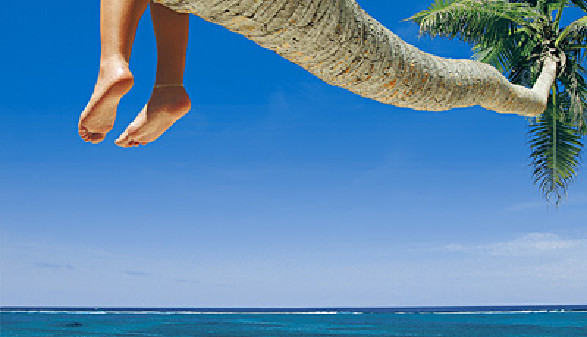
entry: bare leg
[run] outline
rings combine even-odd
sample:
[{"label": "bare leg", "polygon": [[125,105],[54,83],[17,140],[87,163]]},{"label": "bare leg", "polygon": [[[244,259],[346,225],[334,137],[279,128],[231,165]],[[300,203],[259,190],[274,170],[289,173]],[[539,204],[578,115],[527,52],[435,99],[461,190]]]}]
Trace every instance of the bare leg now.
[{"label": "bare leg", "polygon": [[151,4],[151,12],[157,43],[157,53],[158,59],[157,63],[156,82],[148,103],[118,139],[115,144],[124,147],[142,145],[153,141],[161,135],[174,123],[189,111],[191,103],[183,85],[183,78],[185,66],[189,29],[189,15],[175,12],[159,4]]},{"label": "bare leg", "polygon": [[94,91],[87,106],[80,116],[78,127],[80,136],[86,141],[97,143],[103,140],[107,132],[112,129],[116,115],[116,108],[121,97],[129,91],[133,84],[133,78],[128,66],[135,35],[139,20],[148,6],[149,0],[101,0],[100,27],[101,45],[100,68]]}]

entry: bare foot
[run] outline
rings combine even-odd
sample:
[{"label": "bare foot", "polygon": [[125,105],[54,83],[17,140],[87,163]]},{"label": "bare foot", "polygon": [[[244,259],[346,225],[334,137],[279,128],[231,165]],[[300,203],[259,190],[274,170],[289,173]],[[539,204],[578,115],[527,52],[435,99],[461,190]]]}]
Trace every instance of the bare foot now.
[{"label": "bare foot", "polygon": [[101,65],[99,76],[92,95],[89,102],[79,118],[78,131],[80,135],[85,142],[100,143],[105,137],[106,133],[110,131],[113,127],[116,116],[116,112],[118,104],[123,95],[127,93],[132,87],[134,80],[127,63],[122,61],[108,61]]},{"label": "bare foot", "polygon": [[128,147],[144,145],[155,140],[160,136],[172,125],[190,110],[191,104],[189,97],[183,86],[169,86],[155,87],[148,103],[116,141],[117,146]]}]

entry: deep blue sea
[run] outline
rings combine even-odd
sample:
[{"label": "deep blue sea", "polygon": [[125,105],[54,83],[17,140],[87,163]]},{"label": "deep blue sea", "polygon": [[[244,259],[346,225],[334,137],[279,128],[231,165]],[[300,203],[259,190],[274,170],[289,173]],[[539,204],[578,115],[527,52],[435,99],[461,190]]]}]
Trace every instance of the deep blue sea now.
[{"label": "deep blue sea", "polygon": [[262,337],[301,336],[421,336],[430,337],[434,336],[499,337],[512,336],[542,337],[587,336],[587,306],[525,307],[447,307],[443,308],[307,309],[132,309],[94,308],[90,309],[70,308],[0,308],[0,337],[89,336],[147,336],[176,337],[215,336],[222,337],[241,336]]}]

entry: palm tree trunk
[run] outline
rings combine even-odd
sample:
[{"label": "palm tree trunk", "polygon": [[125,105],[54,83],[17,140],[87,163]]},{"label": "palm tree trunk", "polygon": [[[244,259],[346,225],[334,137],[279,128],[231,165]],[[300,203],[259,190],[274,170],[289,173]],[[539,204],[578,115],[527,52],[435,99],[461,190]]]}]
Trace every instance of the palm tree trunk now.
[{"label": "palm tree trunk", "polygon": [[384,103],[421,110],[441,110],[478,105],[500,113],[513,113],[528,116],[536,116],[544,111],[551,86],[555,78],[557,64],[554,58],[545,59],[542,73],[532,90],[512,84],[492,66],[474,61],[445,59],[421,51],[405,42],[363,11],[354,0],[153,0],[179,12],[192,13],[251,39],[261,46],[274,51],[330,84],[342,87],[362,96]]}]

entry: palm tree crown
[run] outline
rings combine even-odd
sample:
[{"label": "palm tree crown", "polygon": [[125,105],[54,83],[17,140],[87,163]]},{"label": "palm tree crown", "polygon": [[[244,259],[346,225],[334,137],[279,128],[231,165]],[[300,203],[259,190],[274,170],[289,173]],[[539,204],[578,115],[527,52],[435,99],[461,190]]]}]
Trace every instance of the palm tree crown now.
[{"label": "palm tree crown", "polygon": [[569,184],[576,176],[583,144],[583,137],[587,132],[587,74],[586,70],[587,52],[587,15],[564,27],[559,26],[564,9],[574,6],[587,13],[587,0],[435,0],[430,8],[411,17],[420,27],[421,34],[459,39],[472,44],[475,59],[492,65],[500,71],[513,83],[530,87],[539,76],[545,58],[553,54],[558,61],[558,71],[545,113],[530,122],[528,133],[534,181],[551,204],[558,205],[565,196]]}]

